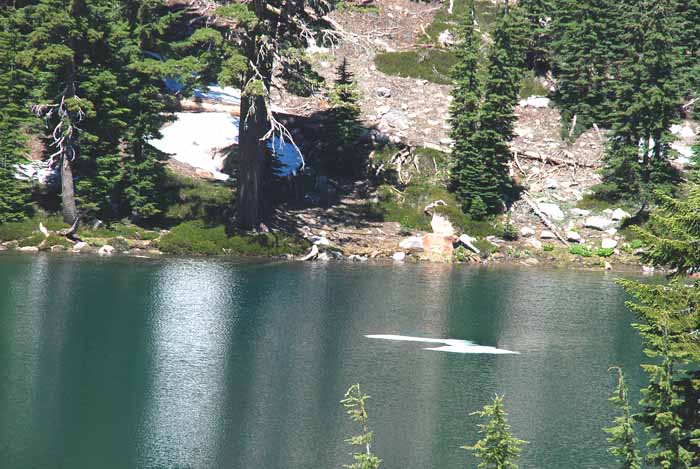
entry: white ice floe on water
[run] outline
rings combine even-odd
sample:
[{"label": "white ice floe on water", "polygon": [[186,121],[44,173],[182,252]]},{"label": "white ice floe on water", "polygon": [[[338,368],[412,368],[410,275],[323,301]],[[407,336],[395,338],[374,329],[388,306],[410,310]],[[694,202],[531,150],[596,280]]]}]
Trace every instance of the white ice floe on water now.
[{"label": "white ice floe on water", "polygon": [[494,347],[478,345],[470,341],[455,339],[438,339],[418,337],[395,335],[377,334],[379,335],[365,335],[365,337],[373,339],[379,339],[397,341],[417,342],[435,344],[444,344],[440,346],[424,348],[426,350],[449,352],[467,354],[519,354],[519,352],[511,351]]}]

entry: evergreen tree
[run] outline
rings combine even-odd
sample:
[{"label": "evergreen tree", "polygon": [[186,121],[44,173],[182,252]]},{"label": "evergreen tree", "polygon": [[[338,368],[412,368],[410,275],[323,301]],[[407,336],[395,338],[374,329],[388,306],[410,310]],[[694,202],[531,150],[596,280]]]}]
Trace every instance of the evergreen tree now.
[{"label": "evergreen tree", "polygon": [[451,138],[454,142],[452,153],[453,164],[451,172],[451,185],[462,205],[464,211],[479,219],[486,215],[487,209],[481,194],[489,194],[496,202],[500,196],[498,180],[487,170],[485,162],[475,145],[474,136],[479,128],[479,113],[481,102],[481,87],[479,79],[480,38],[476,30],[474,2],[470,0],[467,12],[460,25],[459,32],[460,39],[455,53],[457,60],[452,73],[454,84],[450,109]]},{"label": "evergreen tree", "polygon": [[614,418],[614,426],[604,429],[610,436],[607,441],[611,444],[609,451],[618,461],[622,469],[640,469],[639,458],[636,447],[637,441],[634,428],[634,421],[631,410],[631,406],[629,401],[628,390],[622,370],[618,367],[614,367],[618,374],[618,383],[614,393],[609,400],[621,411],[621,415]]},{"label": "evergreen tree", "polygon": [[678,45],[682,52],[681,57],[682,78],[680,79],[683,95],[688,98],[696,98],[700,87],[700,23],[697,18],[700,18],[700,0],[678,0],[679,25],[674,34],[676,36]]},{"label": "evergreen tree", "polygon": [[346,58],[343,58],[337,69],[337,77],[330,95],[331,108],[328,113],[327,130],[324,137],[327,143],[324,147],[323,165],[325,170],[331,173],[349,176],[360,176],[365,168],[366,162],[363,157],[363,153],[359,150],[358,145],[361,129],[359,98],[359,92],[355,83]]},{"label": "evergreen tree", "polygon": [[513,137],[513,129],[516,118],[514,112],[519,94],[524,53],[525,22],[518,7],[510,7],[502,10],[496,24],[493,36],[494,42],[490,49],[488,56],[487,75],[484,86],[484,96],[479,115],[479,126],[471,140],[474,147],[477,151],[484,169],[481,179],[485,184],[476,183],[473,187],[486,206],[489,213],[497,213],[503,211],[506,200],[514,191],[509,171],[512,155],[509,144]]},{"label": "evergreen tree", "polygon": [[345,395],[344,399],[340,401],[347,413],[353,421],[359,423],[362,428],[362,433],[345,440],[351,445],[358,448],[359,452],[353,453],[354,464],[343,466],[349,469],[378,469],[382,461],[371,453],[371,445],[373,438],[373,434],[369,429],[368,423],[369,419],[366,408],[366,402],[370,397],[362,392],[358,383],[349,388]]},{"label": "evergreen tree", "polygon": [[23,73],[16,63],[17,50],[21,47],[20,37],[13,22],[15,11],[10,5],[0,5],[0,223],[23,219],[29,207],[29,188],[27,184],[15,178],[15,167],[25,159],[23,153],[27,151],[22,128],[28,117],[23,105],[26,101],[28,90],[27,86],[30,82],[30,77]]},{"label": "evergreen tree", "polygon": [[605,156],[606,167],[603,172],[603,184],[597,191],[602,198],[638,197],[641,189],[643,200],[648,194],[650,188],[662,186],[675,182],[675,175],[668,161],[673,136],[670,132],[670,126],[678,120],[681,101],[681,91],[677,75],[681,69],[680,50],[676,45],[673,33],[678,23],[673,0],[654,1],[642,0],[628,6],[624,16],[626,23],[639,25],[628,30],[624,37],[629,46],[617,72],[618,79],[615,86],[615,111],[612,116],[613,126],[613,137]]},{"label": "evergreen tree", "polygon": [[479,433],[484,437],[472,446],[463,446],[462,448],[472,452],[481,461],[477,468],[484,469],[517,469],[515,462],[520,453],[522,445],[527,443],[513,436],[510,431],[510,426],[507,422],[502,396],[495,395],[492,404],[485,405],[482,410],[471,414],[487,420],[485,424],[479,424]]},{"label": "evergreen tree", "polygon": [[538,74],[543,74],[550,69],[550,64],[551,20],[554,8],[554,0],[521,0],[517,3],[522,9],[528,24],[527,45],[525,64],[528,69],[533,70]]}]

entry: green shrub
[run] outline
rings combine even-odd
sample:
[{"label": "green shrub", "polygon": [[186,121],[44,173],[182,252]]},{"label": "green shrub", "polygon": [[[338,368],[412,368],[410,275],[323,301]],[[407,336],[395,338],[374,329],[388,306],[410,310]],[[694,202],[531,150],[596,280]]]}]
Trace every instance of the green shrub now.
[{"label": "green shrub", "polygon": [[335,9],[340,12],[357,13],[375,14],[379,14],[379,7],[375,5],[360,5],[350,2],[342,1],[336,5]]},{"label": "green shrub", "polygon": [[571,254],[583,257],[592,257],[593,253],[592,252],[588,247],[581,245],[576,244],[578,245],[572,245],[569,247],[569,251]]},{"label": "green shrub", "polygon": [[35,233],[39,233],[39,224],[43,223],[48,230],[56,231],[67,228],[60,215],[49,215],[42,213],[38,213],[31,218],[16,222],[12,222],[0,224],[0,241],[17,240],[28,237]]},{"label": "green shrub", "polygon": [[225,183],[204,181],[176,174],[169,171],[167,175],[167,180],[165,187],[167,206],[165,213],[165,221],[170,224],[175,224],[185,221],[201,219],[211,223],[225,223],[228,214],[235,201],[233,189]]},{"label": "green shrub", "polygon": [[450,76],[451,70],[456,63],[456,58],[452,52],[438,49],[421,49],[416,51],[396,52],[386,52],[375,55],[375,64],[378,70],[385,74],[406,77],[428,80],[428,81],[439,84],[452,84]]},{"label": "green shrub", "polygon": [[612,248],[598,248],[596,251],[596,255],[599,257],[609,257],[613,255],[615,250]]},{"label": "green shrub", "polygon": [[159,232],[155,231],[149,231],[135,225],[123,223],[114,223],[94,229],[85,226],[78,231],[78,237],[105,238],[110,238],[119,237],[142,240],[150,240],[155,239],[159,236]]},{"label": "green shrub", "polygon": [[550,252],[554,251],[555,248],[554,245],[550,244],[544,244],[543,246],[543,250],[546,252]]},{"label": "green shrub", "polygon": [[43,242],[45,238],[44,234],[39,233],[33,234],[28,237],[19,240],[18,246],[21,247],[37,246]]},{"label": "green shrub", "polygon": [[47,248],[54,246],[61,246],[67,249],[72,247],[74,245],[64,237],[56,234],[51,234],[46,240],[44,244]]},{"label": "green shrub", "polygon": [[255,256],[277,256],[287,254],[299,254],[308,248],[308,242],[299,239],[287,234],[277,233],[267,233],[254,235],[248,234],[227,235],[224,225],[207,226],[203,221],[197,220],[183,223],[175,227],[158,241],[158,248],[164,252],[176,254],[205,255],[235,254]]},{"label": "green shrub", "polygon": [[607,200],[602,199],[595,196],[595,194],[585,194],[582,199],[577,202],[577,207],[581,209],[596,211],[602,211],[606,209],[613,208],[613,203]]},{"label": "green shrub", "polygon": [[547,96],[548,92],[539,79],[535,75],[533,72],[529,72],[522,78],[519,96],[524,99],[532,96]]}]

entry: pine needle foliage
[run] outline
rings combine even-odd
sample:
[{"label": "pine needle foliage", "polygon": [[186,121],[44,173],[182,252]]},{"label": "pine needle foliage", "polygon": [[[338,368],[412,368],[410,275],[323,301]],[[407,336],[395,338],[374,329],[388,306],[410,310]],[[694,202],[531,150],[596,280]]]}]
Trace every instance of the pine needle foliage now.
[{"label": "pine needle foliage", "polygon": [[518,439],[510,433],[510,426],[507,422],[507,415],[504,408],[503,396],[496,395],[491,403],[484,406],[482,410],[474,412],[469,415],[474,415],[486,420],[486,423],[479,424],[479,433],[484,437],[471,446],[463,446],[462,448],[472,452],[481,461],[477,467],[481,469],[517,469],[515,462],[521,451],[521,446],[528,442]]},{"label": "pine needle foliage", "polygon": [[609,434],[608,441],[610,443],[609,452],[618,460],[620,469],[641,469],[639,458],[637,451],[637,440],[634,427],[635,422],[632,414],[632,410],[629,398],[628,389],[622,369],[618,367],[612,367],[611,370],[617,371],[617,385],[615,390],[609,401],[619,409],[620,413],[614,420],[614,426],[605,429],[605,432]]},{"label": "pine needle foliage", "polygon": [[359,383],[351,386],[345,394],[344,398],[340,402],[352,420],[360,425],[362,430],[361,434],[349,438],[344,441],[356,448],[358,452],[352,453],[355,463],[343,467],[350,469],[376,469],[380,467],[381,460],[371,453],[371,445],[373,438],[373,434],[369,429],[369,418],[366,407],[366,402],[370,397],[362,392]]}]

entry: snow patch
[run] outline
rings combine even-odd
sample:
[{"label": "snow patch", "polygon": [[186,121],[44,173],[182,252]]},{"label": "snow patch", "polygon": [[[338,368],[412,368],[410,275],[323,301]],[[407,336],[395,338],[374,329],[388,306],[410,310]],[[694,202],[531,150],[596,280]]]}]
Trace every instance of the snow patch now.
[{"label": "snow patch", "polygon": [[467,354],[519,354],[519,352],[511,351],[494,347],[478,345],[470,341],[455,339],[439,339],[418,337],[397,335],[390,335],[380,334],[378,335],[366,335],[365,337],[373,339],[379,339],[397,341],[403,341],[436,344],[444,344],[440,346],[424,348],[424,350],[438,351]]}]

